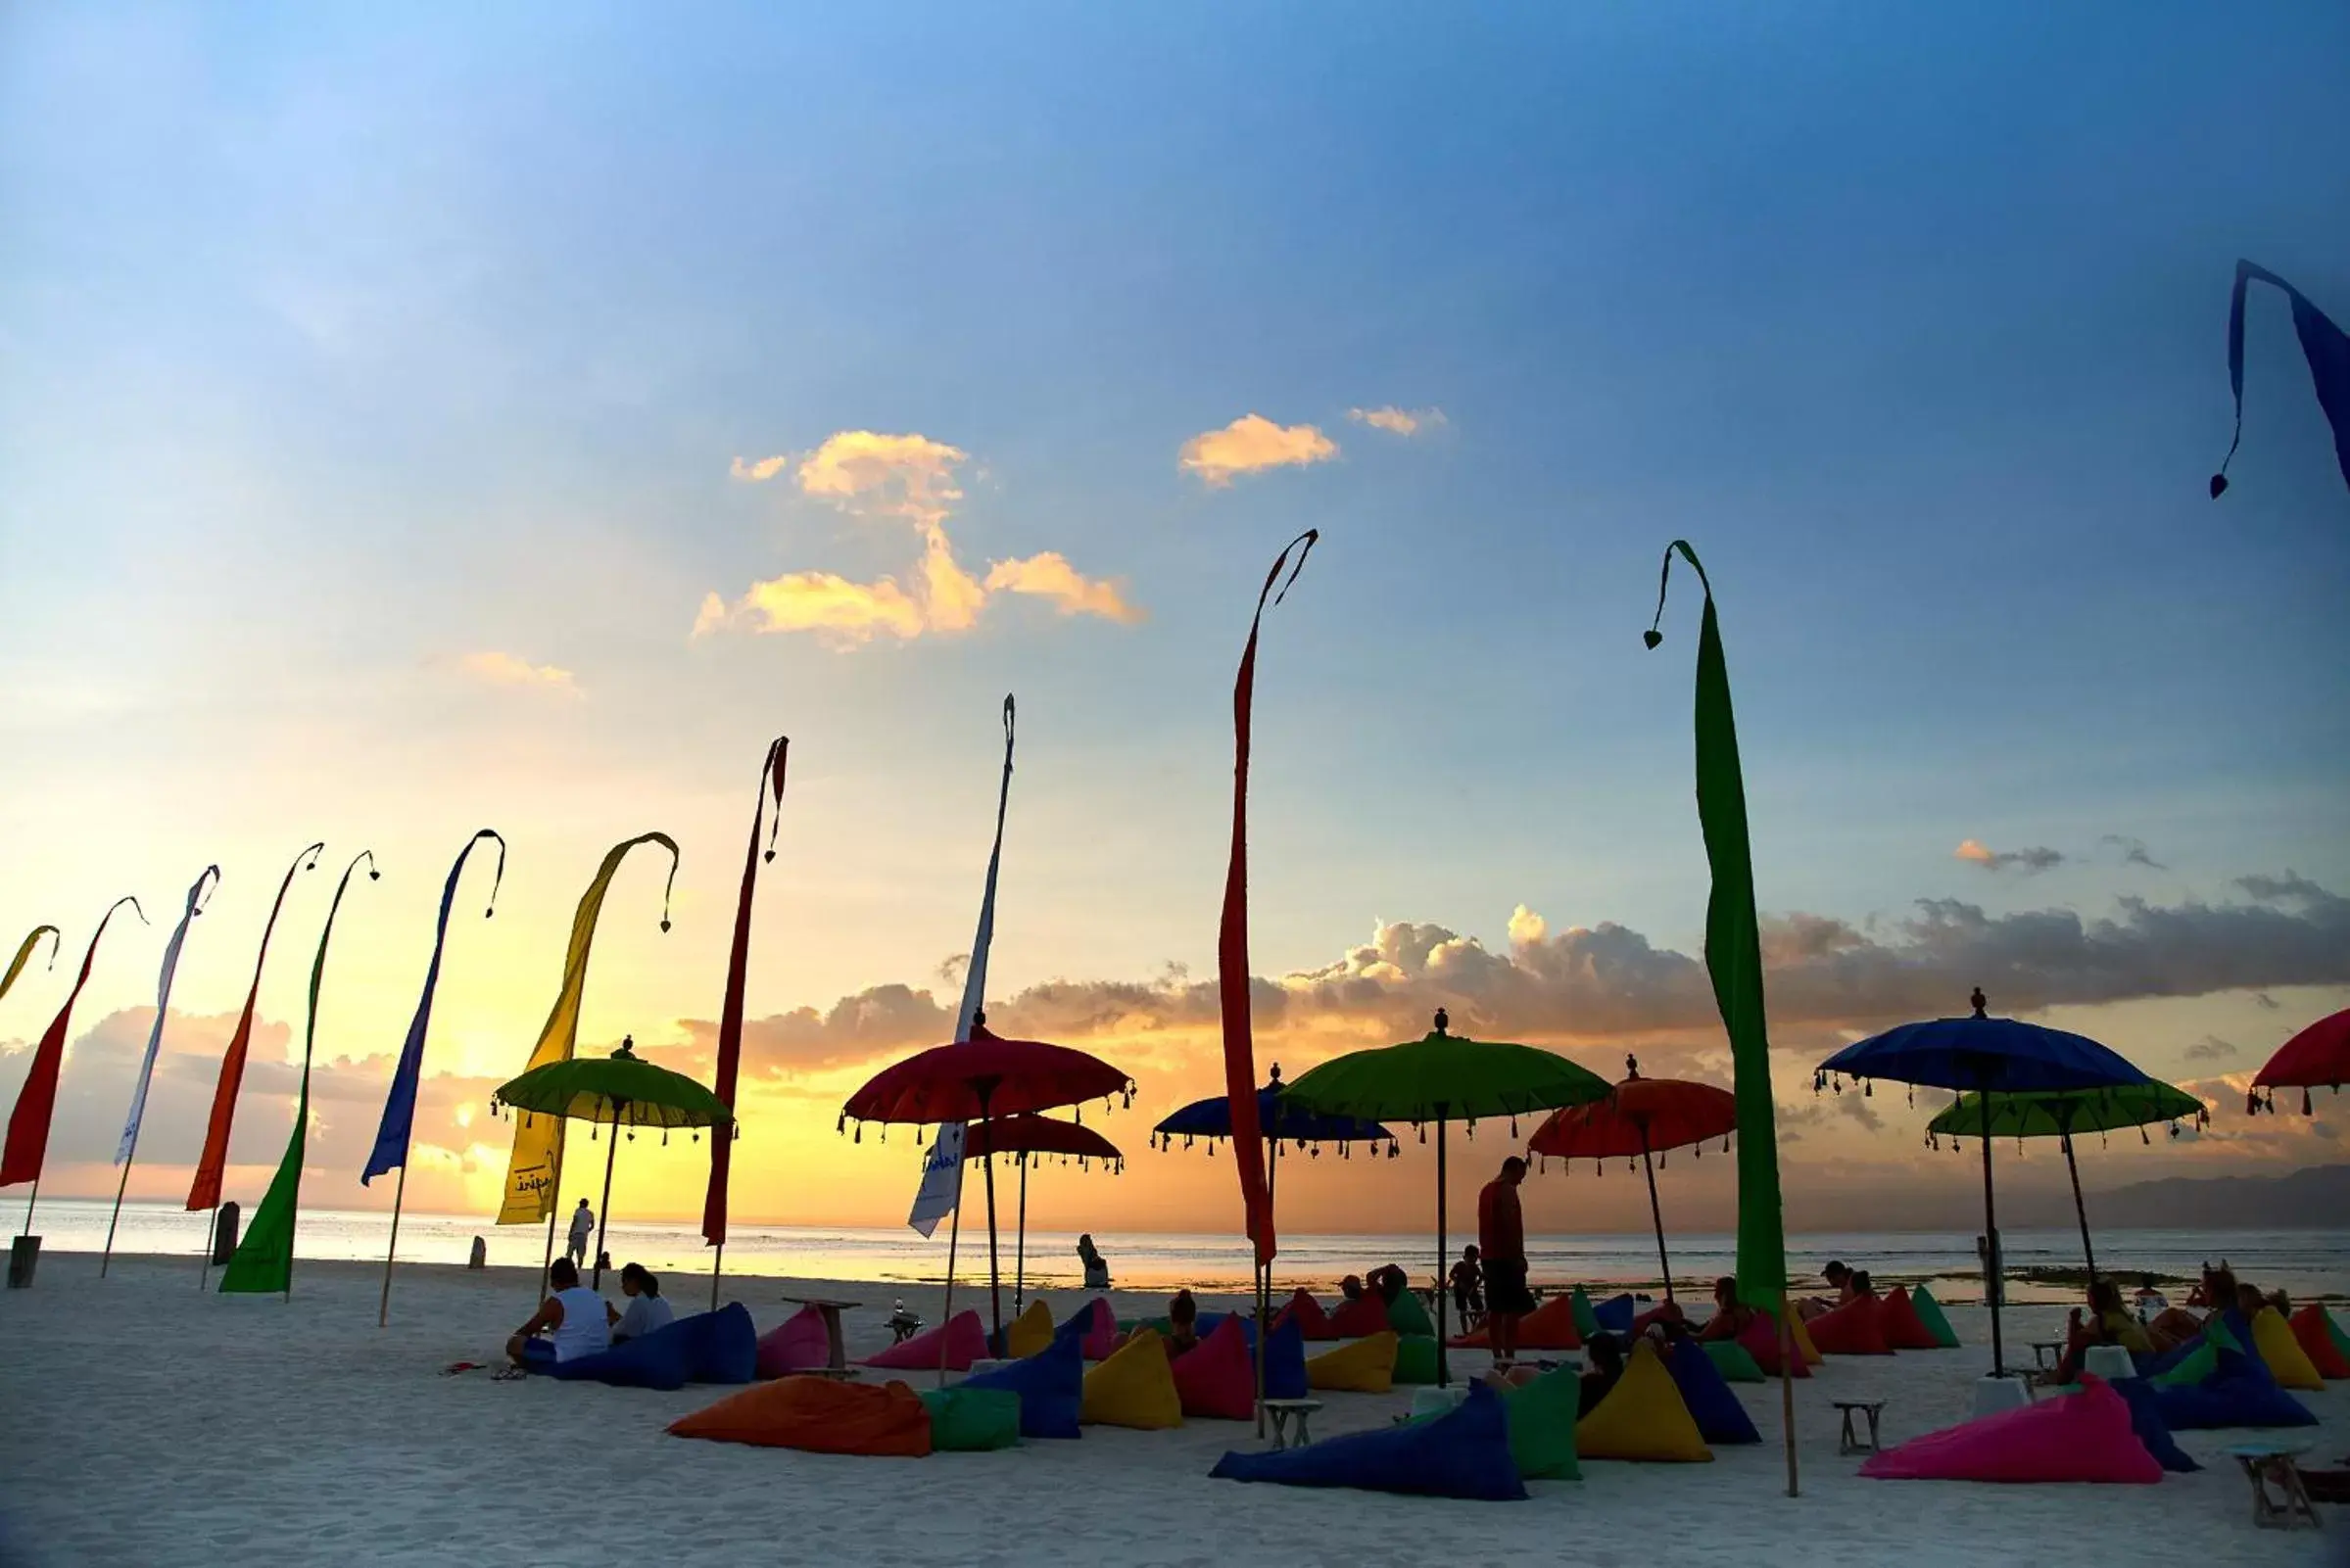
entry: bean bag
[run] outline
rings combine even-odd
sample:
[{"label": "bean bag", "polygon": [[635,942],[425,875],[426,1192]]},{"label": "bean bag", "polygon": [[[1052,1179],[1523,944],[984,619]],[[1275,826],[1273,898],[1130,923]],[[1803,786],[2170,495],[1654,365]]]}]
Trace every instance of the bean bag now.
[{"label": "bean bag", "polygon": [[1823,1356],[1810,1334],[1807,1322],[1800,1314],[1794,1314],[1791,1325],[1793,1338],[1798,1352],[1806,1365],[1815,1367],[1822,1364]]},{"label": "bean bag", "polygon": [[1021,1402],[1018,1395],[1004,1390],[975,1389],[961,1385],[917,1392],[930,1417],[933,1451],[984,1451],[1017,1446],[1020,1438]]},{"label": "bean bag", "polygon": [[1255,1373],[1253,1355],[1242,1318],[1229,1314],[1192,1350],[1173,1361],[1173,1378],[1182,1416],[1243,1420],[1255,1417]]},{"label": "bean bag", "polygon": [[1630,1335],[1633,1331],[1637,1303],[1630,1293],[1623,1293],[1592,1307],[1593,1315],[1602,1331],[1622,1335]]},{"label": "bean bag", "polygon": [[[1161,1430],[1181,1425],[1184,1414],[1164,1340],[1154,1332],[1139,1331],[1109,1357],[1081,1374],[1080,1420],[1087,1424],[1104,1424],[1146,1430]],[[1056,1343],[1053,1354],[1078,1352],[1075,1338]]]},{"label": "bean bag", "polygon": [[755,1369],[761,1379],[771,1379],[825,1366],[830,1359],[829,1334],[818,1309],[807,1306],[756,1341]]},{"label": "bean bag", "polygon": [[[1758,1309],[1735,1343],[1747,1351],[1766,1376],[1779,1376],[1781,1371],[1780,1340],[1774,1314]],[[1810,1377],[1808,1364],[1798,1351],[1787,1370],[1790,1377],[1800,1379]]]},{"label": "bean bag", "polygon": [[2160,1481],[2163,1469],[2134,1433],[2129,1403],[2102,1380],[2085,1374],[2078,1397],[2046,1400],[1935,1432],[1874,1454],[1860,1467],[1861,1476],[1877,1479],[1957,1480],[2011,1483],[2039,1482],[2148,1484]]},{"label": "bean bag", "polygon": [[1407,1335],[1434,1336],[1435,1327],[1428,1310],[1415,1292],[1407,1288],[1392,1302],[1386,1304],[1387,1325],[1399,1333]]},{"label": "bean bag", "polygon": [[1283,1322],[1295,1322],[1306,1340],[1326,1340],[1338,1337],[1330,1325],[1330,1321],[1318,1300],[1303,1288],[1298,1288],[1276,1320],[1276,1328]]},{"label": "bean bag", "polygon": [[1354,1300],[1343,1302],[1328,1317],[1332,1337],[1340,1339],[1362,1338],[1389,1331],[1391,1324],[1387,1307],[1374,1295],[1367,1295]]},{"label": "bean bag", "polygon": [[563,1362],[551,1362],[547,1369],[560,1381],[597,1381],[612,1386],[671,1390],[682,1389],[689,1380],[688,1339],[678,1321],[660,1330],[626,1342],[600,1353]]},{"label": "bean bag", "polygon": [[757,1378],[757,1335],[748,1309],[739,1303],[730,1303],[723,1308],[676,1319],[657,1333],[678,1332],[683,1336],[689,1382],[720,1384],[746,1384]]},{"label": "bean bag", "polygon": [[2350,1378],[2350,1357],[2335,1342],[2329,1317],[2322,1306],[2312,1304],[2299,1308],[2287,1322],[2308,1359],[2323,1379],[2333,1380]]},{"label": "bean bag", "polygon": [[1165,1337],[1173,1331],[1172,1320],[1165,1316],[1128,1320],[1119,1320],[1118,1326],[1122,1336],[1129,1335],[1138,1329],[1147,1328]]},{"label": "bean bag", "polygon": [[1401,1338],[1389,1330],[1337,1348],[1308,1359],[1305,1367],[1310,1388],[1319,1390],[1387,1393],[1391,1387]]},{"label": "bean bag", "polygon": [[1951,1349],[1960,1347],[1960,1339],[1926,1283],[1922,1282],[1908,1292],[1912,1309],[1936,1341],[1937,1348]]},{"label": "bean bag", "polygon": [[1702,1345],[1694,1339],[1683,1338],[1673,1342],[1665,1357],[1667,1368],[1703,1439],[1709,1445],[1741,1445],[1760,1443],[1760,1437],[1740,1400],[1716,1368]]},{"label": "bean bag", "polygon": [[[1303,1330],[1293,1321],[1277,1321],[1266,1344],[1265,1380],[1266,1395],[1270,1399],[1305,1399],[1310,1393]],[[1251,1357],[1255,1354],[1254,1325],[1244,1319],[1240,1323]]]},{"label": "bean bag", "polygon": [[1398,1345],[1391,1380],[1395,1385],[1428,1385],[1437,1383],[1439,1370],[1437,1342],[1432,1335],[1403,1334],[1398,1336]]},{"label": "bean bag", "polygon": [[1659,1357],[1653,1341],[1640,1340],[1615,1386],[1577,1428],[1577,1451],[1582,1460],[1607,1459],[1659,1462],[1709,1462],[1713,1457],[1672,1376]]},{"label": "bean bag", "polygon": [[1512,1455],[1503,1399],[1485,1384],[1472,1384],[1462,1405],[1424,1424],[1392,1425],[1341,1436],[1304,1447],[1264,1452],[1227,1452],[1210,1473],[1213,1478],[1311,1487],[1338,1487],[1480,1500],[1519,1500],[1527,1496]]},{"label": "bean bag", "polygon": [[914,1336],[863,1359],[865,1365],[893,1370],[939,1370],[965,1371],[985,1354],[987,1335],[977,1310],[965,1310],[939,1326]]},{"label": "bean bag", "polygon": [[1579,1479],[1581,1474],[1577,1458],[1577,1419],[1580,1391],[1580,1376],[1572,1367],[1560,1367],[1502,1392],[1511,1455],[1522,1479]]},{"label": "bean bag", "polygon": [[667,1430],[675,1436],[830,1453],[920,1457],[932,1452],[932,1417],[921,1400],[901,1381],[875,1387],[815,1376],[793,1376],[755,1385],[671,1423]]},{"label": "bean bag", "polygon": [[1858,1297],[1843,1306],[1805,1321],[1798,1319],[1808,1331],[1811,1342],[1824,1354],[1854,1355],[1880,1355],[1894,1354],[1884,1337],[1880,1323],[1878,1302],[1866,1297]]},{"label": "bean bag", "polygon": [[1895,1286],[1879,1299],[1877,1317],[1881,1337],[1890,1351],[1943,1349],[1941,1341],[1918,1313],[1905,1287]]},{"label": "bean bag", "polygon": [[1031,1301],[1027,1307],[1004,1331],[1003,1354],[1010,1358],[1024,1358],[1039,1354],[1049,1346],[1054,1336],[1056,1326],[1047,1304],[1040,1298]]},{"label": "bean bag", "polygon": [[1080,1353],[1090,1362],[1105,1359],[1113,1351],[1119,1339],[1118,1324],[1106,1299],[1097,1296],[1079,1309],[1058,1332],[1077,1332],[1080,1339]]},{"label": "bean bag", "polygon": [[1075,1340],[1055,1338],[1047,1349],[1036,1355],[966,1379],[960,1386],[967,1389],[998,1389],[1018,1394],[1021,1405],[1020,1428],[1022,1437],[1039,1439],[1079,1439],[1086,1374],[1079,1348]]},{"label": "bean bag", "polygon": [[2142,1379],[2155,1387],[2198,1385],[2220,1370],[2218,1352],[2209,1342],[2198,1339],[2179,1349],[2182,1354],[2162,1358],[2168,1364],[2159,1372],[2143,1375]]},{"label": "bean bag", "polygon": [[2318,1417],[2279,1387],[2260,1362],[2242,1353],[2215,1348],[2220,1369],[2199,1384],[2158,1387],[2156,1393],[2165,1426],[2172,1431],[2234,1427],[2281,1427],[2318,1425]]},{"label": "bean bag", "polygon": [[1700,1341],[1702,1347],[1713,1363],[1716,1370],[1726,1382],[1759,1383],[1766,1381],[1766,1374],[1754,1357],[1745,1347],[1734,1341]]},{"label": "bean bag", "polygon": [[2350,1362],[2350,1333],[2346,1333],[2328,1312],[2326,1316],[2326,1326],[2327,1334],[2346,1362]]},{"label": "bean bag", "polygon": [[2217,1323],[2206,1321],[2205,1334],[2218,1348],[2249,1354],[2255,1350],[2255,1340],[2249,1323],[2240,1312],[2231,1308],[2223,1314]]},{"label": "bean bag", "polygon": [[1587,1341],[1604,1331],[1585,1290],[1579,1284],[1569,1293],[1568,1302],[1572,1325],[1580,1338]]},{"label": "bean bag", "polygon": [[2166,1472],[2190,1473],[2200,1470],[2200,1465],[2178,1447],[2162,1415],[2157,1391],[2146,1379],[2134,1377],[2112,1381],[2109,1386],[2129,1403],[2134,1433]]},{"label": "bean bag", "polygon": [[2324,1379],[2282,1314],[2272,1307],[2263,1308],[2249,1324],[2254,1347],[2279,1387],[2316,1392],[2324,1392]]},{"label": "bean bag", "polygon": [[[1562,1351],[1582,1349],[1584,1342],[1576,1327],[1570,1296],[1555,1295],[1519,1319],[1517,1326],[1517,1346],[1520,1351],[1556,1350]],[[1492,1344],[1489,1329],[1479,1329],[1448,1340],[1448,1347],[1463,1349],[1489,1349]]]}]

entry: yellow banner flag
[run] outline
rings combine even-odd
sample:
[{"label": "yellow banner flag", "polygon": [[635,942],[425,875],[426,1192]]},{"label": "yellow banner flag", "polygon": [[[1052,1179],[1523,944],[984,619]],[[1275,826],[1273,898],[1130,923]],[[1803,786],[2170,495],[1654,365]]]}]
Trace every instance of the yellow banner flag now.
[{"label": "yellow banner flag", "polygon": [[17,980],[41,937],[46,933],[52,940],[51,964],[54,964],[59,936],[58,928],[53,926],[43,925],[35,927],[25,937],[0,979],[0,997],[4,997]]},{"label": "yellow banner flag", "polygon": [[[578,906],[571,932],[561,989],[524,1071],[574,1057],[590,951],[604,896],[620,864],[633,847],[657,842],[673,856],[660,928],[669,930],[668,900],[681,858],[676,842],[664,833],[647,832],[619,843],[608,851]],[[498,1224],[536,1223],[554,1214],[563,1149],[564,1118],[524,1113],[517,1123]]]}]

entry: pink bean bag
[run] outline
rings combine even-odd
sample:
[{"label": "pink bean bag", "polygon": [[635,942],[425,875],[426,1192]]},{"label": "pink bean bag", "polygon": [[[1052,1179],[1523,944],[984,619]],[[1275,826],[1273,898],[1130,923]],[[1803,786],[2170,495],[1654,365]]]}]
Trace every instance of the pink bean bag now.
[{"label": "pink bean bag", "polygon": [[1105,1360],[1118,1348],[1119,1332],[1115,1316],[1106,1298],[1095,1297],[1082,1311],[1090,1314],[1088,1324],[1083,1334],[1080,1348],[1083,1358],[1090,1361]]},{"label": "pink bean bag", "polygon": [[2102,1380],[2084,1373],[2080,1395],[2051,1398],[1924,1436],[1870,1457],[1859,1474],[1876,1479],[1959,1480],[2005,1483],[2045,1482],[2151,1484],[2161,1480],[2163,1468],[2134,1434],[2130,1405]]},{"label": "pink bean bag", "polygon": [[1913,1305],[1906,1287],[1895,1286],[1878,1302],[1877,1319],[1881,1336],[1887,1347],[1893,1351],[1941,1349],[1941,1343],[1928,1327]]},{"label": "pink bean bag", "polygon": [[1872,1355],[1893,1354],[1880,1324],[1881,1302],[1860,1296],[1839,1307],[1806,1320],[1805,1324],[1812,1344],[1824,1354]]},{"label": "pink bean bag", "polygon": [[986,1337],[979,1312],[966,1309],[941,1326],[917,1335],[864,1360],[868,1365],[896,1370],[935,1370],[943,1365],[946,1370],[967,1371],[975,1361],[987,1355]]},{"label": "pink bean bag", "polygon": [[824,1367],[829,1363],[831,1342],[819,1310],[808,1306],[757,1340],[755,1370],[759,1379],[775,1379],[794,1372]]},{"label": "pink bean bag", "polygon": [[1229,1314],[1194,1348],[1173,1361],[1173,1375],[1184,1416],[1242,1420],[1252,1419],[1255,1414],[1253,1358],[1241,1317]]},{"label": "pink bean bag", "polygon": [[1363,1297],[1343,1303],[1328,1318],[1331,1338],[1358,1339],[1389,1331],[1391,1326],[1385,1303],[1374,1294],[1367,1294]]},{"label": "pink bean bag", "polygon": [[1296,1321],[1306,1341],[1320,1341],[1336,1338],[1331,1329],[1328,1316],[1317,1299],[1304,1289],[1300,1287],[1275,1320],[1276,1329],[1283,1321]]},{"label": "pink bean bag", "polygon": [[[1757,1309],[1745,1330],[1737,1336],[1736,1343],[1748,1351],[1767,1376],[1780,1376],[1781,1364],[1779,1332],[1774,1315]],[[1805,1359],[1799,1353],[1793,1356],[1788,1375],[1797,1379],[1807,1379],[1811,1374]]]}]

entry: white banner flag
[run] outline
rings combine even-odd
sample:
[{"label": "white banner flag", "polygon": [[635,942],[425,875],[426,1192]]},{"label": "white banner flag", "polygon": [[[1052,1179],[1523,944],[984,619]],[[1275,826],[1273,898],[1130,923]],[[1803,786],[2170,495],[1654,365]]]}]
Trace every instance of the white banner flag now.
[{"label": "white banner flag", "polygon": [[114,1163],[120,1164],[128,1160],[135,1150],[152,1074],[158,1056],[177,962],[191,920],[200,913],[204,896],[220,878],[218,866],[208,866],[188,890],[183,914],[167,945],[162,962],[155,1017],[143,1061],[135,1080],[132,1100]]}]

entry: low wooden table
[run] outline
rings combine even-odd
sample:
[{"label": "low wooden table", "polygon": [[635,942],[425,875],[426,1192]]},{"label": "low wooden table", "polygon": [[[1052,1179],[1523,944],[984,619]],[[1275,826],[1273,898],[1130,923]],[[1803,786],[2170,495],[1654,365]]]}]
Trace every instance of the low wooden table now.
[{"label": "low wooden table", "polygon": [[2044,1369],[2051,1365],[2050,1359],[2051,1354],[2060,1361],[2067,1343],[2061,1339],[2052,1341],[2032,1342],[2030,1347],[2035,1355],[2037,1367]]},{"label": "low wooden table", "polygon": [[[1839,1452],[1843,1454],[1880,1451],[1879,1423],[1885,1401],[1833,1401],[1833,1406],[1843,1414]],[[1867,1430],[1865,1443],[1861,1440],[1855,1430],[1853,1418],[1856,1412],[1864,1415]]]},{"label": "low wooden table", "polygon": [[[2238,1462],[2252,1489],[2255,1526],[2270,1528],[2291,1528],[2301,1524],[2320,1529],[2322,1525],[2304,1484],[2295,1459],[2312,1446],[2306,1443],[2288,1446],[2271,1443],[2236,1446],[2226,1450]],[[2275,1482],[2281,1496],[2273,1497],[2269,1491],[2269,1483]]]},{"label": "low wooden table", "polygon": [[844,1310],[858,1308],[863,1303],[823,1299],[787,1297],[780,1300],[789,1305],[797,1305],[817,1309],[828,1333],[829,1363],[825,1371],[837,1375],[846,1371],[845,1350],[840,1314]]},{"label": "low wooden table", "polygon": [[[1321,1402],[1310,1399],[1298,1400],[1266,1400],[1264,1407],[1271,1421],[1273,1445],[1276,1449],[1308,1446],[1312,1441],[1308,1427],[1309,1417],[1323,1407]],[[1295,1431],[1293,1440],[1289,1431],[1293,1419]]]}]

